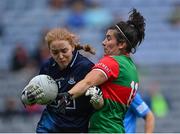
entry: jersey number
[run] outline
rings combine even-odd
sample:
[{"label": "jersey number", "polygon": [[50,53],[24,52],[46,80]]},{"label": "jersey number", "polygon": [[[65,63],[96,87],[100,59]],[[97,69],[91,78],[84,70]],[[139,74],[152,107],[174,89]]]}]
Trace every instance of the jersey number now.
[{"label": "jersey number", "polygon": [[132,101],[135,95],[138,88],[138,83],[135,83],[133,80],[130,85],[131,85],[131,90],[132,88],[128,101],[127,105],[128,104],[129,106]]}]

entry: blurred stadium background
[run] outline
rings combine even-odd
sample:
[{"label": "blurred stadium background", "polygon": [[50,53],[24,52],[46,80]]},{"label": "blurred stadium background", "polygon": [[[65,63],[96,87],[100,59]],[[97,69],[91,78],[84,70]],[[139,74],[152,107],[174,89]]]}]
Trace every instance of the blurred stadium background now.
[{"label": "blurred stadium background", "polygon": [[[139,90],[144,98],[156,115],[156,121],[155,132],[171,133],[180,132],[179,122],[180,124],[180,89],[179,91],[180,83],[180,0],[0,0],[0,132],[35,132],[36,125],[43,107],[39,106],[28,107],[25,110],[20,101],[20,95],[23,88],[32,76],[36,75],[41,64],[49,55],[44,42],[44,36],[48,29],[56,27],[66,27],[78,35],[80,39],[81,43],[88,43],[93,45],[97,51],[97,55],[94,57],[90,57],[95,63],[102,55],[101,43],[104,38],[104,28],[122,19],[127,19],[128,13],[133,7],[138,9],[146,19],[146,36],[145,40],[141,45],[134,56],[134,59],[137,64],[140,73],[141,87]],[[139,118],[137,125],[137,132],[143,132],[143,120]]]}]

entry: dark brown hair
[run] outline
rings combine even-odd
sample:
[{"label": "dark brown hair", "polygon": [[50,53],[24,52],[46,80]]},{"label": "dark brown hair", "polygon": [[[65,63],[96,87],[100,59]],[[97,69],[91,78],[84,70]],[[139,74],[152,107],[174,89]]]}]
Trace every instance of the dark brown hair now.
[{"label": "dark brown hair", "polygon": [[118,42],[126,42],[127,45],[126,50],[129,53],[135,53],[136,51],[137,46],[139,46],[143,40],[145,36],[145,20],[143,16],[135,9],[133,9],[133,10],[128,13],[130,13],[129,18],[127,21],[121,21],[117,23],[117,24],[110,27],[108,29],[116,30],[118,32],[115,35],[116,38]]}]

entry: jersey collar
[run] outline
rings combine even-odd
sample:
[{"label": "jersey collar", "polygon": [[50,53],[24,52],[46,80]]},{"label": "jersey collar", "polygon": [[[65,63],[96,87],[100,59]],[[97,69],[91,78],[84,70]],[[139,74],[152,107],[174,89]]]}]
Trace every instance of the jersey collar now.
[{"label": "jersey collar", "polygon": [[77,58],[79,52],[76,50],[73,52],[73,57],[71,63],[70,62],[69,67],[72,67],[74,64]]}]

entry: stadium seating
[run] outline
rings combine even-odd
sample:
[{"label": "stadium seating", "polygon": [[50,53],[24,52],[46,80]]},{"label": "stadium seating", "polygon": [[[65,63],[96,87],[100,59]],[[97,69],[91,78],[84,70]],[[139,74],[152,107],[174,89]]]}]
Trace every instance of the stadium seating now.
[{"label": "stadium seating", "polygon": [[[167,117],[163,118],[157,118],[155,132],[180,132],[179,123],[180,112],[180,107],[179,103],[180,93],[179,89],[180,85],[179,81],[180,71],[180,32],[180,27],[174,28],[167,20],[174,7],[172,6],[179,0],[104,0],[99,0],[95,2],[98,2],[102,8],[108,11],[112,16],[115,15],[127,19],[127,15],[129,11],[133,7],[137,8],[146,17],[146,35],[145,40],[138,49],[138,53],[134,55],[135,62],[144,69],[146,73],[141,74],[149,78],[146,81],[156,80],[160,82],[163,92],[168,93],[173,106]],[[0,25],[2,22],[4,31],[2,37],[0,37],[0,84],[1,88],[0,101],[0,112],[4,111],[4,101],[6,97],[15,97],[17,100],[17,106],[22,110],[22,105],[19,98],[20,96],[20,92],[31,76],[27,75],[27,72],[15,73],[9,72],[10,66],[10,61],[13,49],[14,49],[17,42],[23,42],[28,51],[31,52],[35,50],[42,32],[45,28],[62,27],[66,26],[66,19],[70,12],[70,9],[61,9],[57,11],[53,11],[48,8],[48,0],[0,0]],[[11,121],[4,122],[3,116],[0,114],[0,132],[34,132],[36,123],[39,118],[39,114],[35,114],[27,117],[18,115],[13,117]],[[97,58],[102,57],[102,48],[101,46],[104,34],[103,28],[88,27],[81,29],[73,29],[79,36],[82,43],[88,43],[93,45],[97,50]],[[143,122],[141,119],[138,123],[138,132],[143,132]],[[88,0],[91,1],[95,0]]]}]

